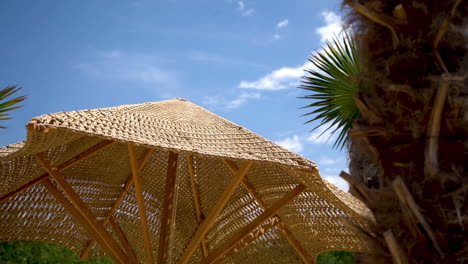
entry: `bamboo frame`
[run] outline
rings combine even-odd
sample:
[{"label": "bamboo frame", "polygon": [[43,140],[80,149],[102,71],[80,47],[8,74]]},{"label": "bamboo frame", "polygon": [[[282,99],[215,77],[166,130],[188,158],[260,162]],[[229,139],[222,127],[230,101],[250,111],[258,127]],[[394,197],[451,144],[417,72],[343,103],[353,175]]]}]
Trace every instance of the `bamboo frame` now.
[{"label": "bamboo frame", "polygon": [[[57,166],[58,171],[61,171],[95,154],[99,151],[111,146],[117,142],[109,140],[104,140],[91,147],[70,159],[61,164]],[[50,177],[49,173],[46,173],[23,185],[17,189],[4,195],[0,199],[0,203],[1,203],[13,196],[33,186],[42,182]]]},{"label": "bamboo frame", "polygon": [[128,149],[132,171],[134,187],[135,189],[135,193],[139,210],[140,219],[143,236],[146,254],[147,256],[147,263],[154,264],[150,235],[144,203],[143,190],[140,183],[139,173],[138,168],[137,159],[135,151],[135,147],[132,143],[128,143]]},{"label": "bamboo frame", "polygon": [[215,222],[217,217],[225,206],[239,184],[241,180],[247,173],[254,161],[247,161],[237,172],[231,180],[231,181],[228,185],[215,205],[201,225],[198,228],[180,259],[178,263],[181,264],[186,264],[195,251],[201,241],[211,227]]},{"label": "bamboo frame", "polygon": [[138,262],[136,254],[124,232],[113,217],[111,217],[109,221],[114,231],[125,250],[128,256],[131,263],[138,264]]},{"label": "bamboo frame", "polygon": [[[128,178],[126,183],[125,184],[123,189],[120,193],[116,200],[113,204],[102,223],[103,226],[106,227],[123,200],[133,185],[133,181],[132,174],[131,174],[126,178]],[[141,172],[144,167],[148,161],[150,157],[155,150],[156,149],[148,149],[145,154],[139,166],[138,172]],[[88,243],[85,249],[81,254],[80,256],[80,260],[82,260],[87,257],[94,245],[96,241],[93,239],[88,242]]]},{"label": "bamboo frame", "polygon": [[56,167],[53,167],[50,162],[46,157],[45,152],[34,154],[38,160],[48,172],[65,194],[66,198],[51,182],[49,178],[41,183],[56,197],[56,198],[73,217],[85,227],[85,228],[115,260],[121,263],[128,263],[128,257],[119,246],[115,240],[99,222],[95,216],[75,191],[71,185],[64,179]]},{"label": "bamboo frame", "polygon": [[[283,225],[278,225],[278,229],[283,235],[296,252],[306,264],[314,263],[310,260],[312,259],[306,251],[302,247],[289,230]],[[245,188],[262,208],[262,209],[267,210],[268,206],[261,196],[257,193],[253,185],[244,177],[241,182]],[[230,160],[224,160],[224,162],[229,169],[234,173],[237,172],[238,168],[236,164]],[[279,216],[274,216],[277,217],[279,221]]]},{"label": "bamboo frame", "polygon": [[166,180],[165,187],[164,206],[162,212],[160,232],[159,242],[158,249],[158,263],[163,264],[167,263],[170,255],[171,245],[171,241],[174,223],[175,219],[175,215],[177,195],[177,172],[178,154],[173,152],[169,152],[168,164]]},{"label": "bamboo frame", "polygon": [[[194,198],[194,204],[198,222],[199,226],[200,225],[204,217],[201,211],[200,200],[196,184],[195,177],[195,171],[194,169],[192,156],[188,153],[186,156],[188,170],[192,189],[192,191]],[[201,242],[202,246],[202,254],[205,259],[208,255],[208,249],[205,237],[204,235]]]},{"label": "bamboo frame", "polygon": [[212,252],[204,262],[205,263],[212,263],[220,258],[227,252],[237,245],[237,243],[252,232],[257,228],[264,222],[270,218],[276,215],[278,211],[288,203],[294,199],[306,189],[305,185],[299,184],[292,190],[272,205],[266,210],[256,218],[239,231],[234,234],[235,235]]},{"label": "bamboo frame", "polygon": [[268,232],[272,229],[280,226],[280,221],[278,217],[272,217],[270,222],[262,226],[263,227],[256,230],[255,230],[245,237],[239,241],[236,245],[225,252],[222,256],[222,257],[212,263],[220,263],[231,255],[238,252],[264,234]]}]

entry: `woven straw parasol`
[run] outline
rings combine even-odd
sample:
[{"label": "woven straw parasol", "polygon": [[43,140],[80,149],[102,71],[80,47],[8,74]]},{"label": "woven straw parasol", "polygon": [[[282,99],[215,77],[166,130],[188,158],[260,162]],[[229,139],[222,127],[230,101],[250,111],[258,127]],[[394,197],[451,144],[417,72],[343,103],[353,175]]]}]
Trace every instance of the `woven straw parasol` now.
[{"label": "woven straw parasol", "polygon": [[328,250],[364,251],[368,246],[355,230],[355,226],[365,228],[374,219],[368,209],[353,197],[320,178],[316,164],[181,98],[161,102],[50,114],[34,118],[27,124],[27,141],[0,148],[0,240],[40,240],[53,242],[69,248],[84,258],[94,256],[109,256],[119,263],[312,263],[320,252]]}]

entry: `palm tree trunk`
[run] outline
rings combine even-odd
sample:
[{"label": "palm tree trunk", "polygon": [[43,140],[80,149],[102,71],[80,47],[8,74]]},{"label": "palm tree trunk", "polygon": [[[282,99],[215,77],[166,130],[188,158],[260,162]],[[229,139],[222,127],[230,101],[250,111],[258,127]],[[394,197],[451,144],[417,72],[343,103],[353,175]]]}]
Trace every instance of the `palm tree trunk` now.
[{"label": "palm tree trunk", "polygon": [[360,179],[367,186],[365,202],[375,214],[376,224],[368,235],[374,246],[372,251],[363,257],[370,263],[468,263],[468,83],[467,79],[468,65],[467,47],[468,23],[468,1],[456,0],[400,0],[345,0],[344,5],[349,11],[348,20],[354,31],[361,52],[360,59],[364,64],[364,72],[361,77],[367,88],[359,93],[356,104],[362,115],[355,123],[349,133],[350,143],[350,171],[354,179]]}]

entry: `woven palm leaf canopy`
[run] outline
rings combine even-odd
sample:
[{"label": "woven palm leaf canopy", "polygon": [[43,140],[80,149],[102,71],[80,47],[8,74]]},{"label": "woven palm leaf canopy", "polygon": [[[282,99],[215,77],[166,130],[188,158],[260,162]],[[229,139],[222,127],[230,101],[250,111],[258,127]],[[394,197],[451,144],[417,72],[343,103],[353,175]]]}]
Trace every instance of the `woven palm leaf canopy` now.
[{"label": "woven palm leaf canopy", "polygon": [[0,148],[0,240],[41,240],[56,243],[71,249],[82,257],[108,256],[121,263],[313,263],[319,253],[329,250],[343,250],[362,251],[367,249],[365,241],[353,230],[353,226],[366,227],[373,218],[368,209],[352,196],[320,178],[316,164],[202,108],[182,99],[176,99],[161,102],[50,114],[34,118],[27,124],[27,141]]}]

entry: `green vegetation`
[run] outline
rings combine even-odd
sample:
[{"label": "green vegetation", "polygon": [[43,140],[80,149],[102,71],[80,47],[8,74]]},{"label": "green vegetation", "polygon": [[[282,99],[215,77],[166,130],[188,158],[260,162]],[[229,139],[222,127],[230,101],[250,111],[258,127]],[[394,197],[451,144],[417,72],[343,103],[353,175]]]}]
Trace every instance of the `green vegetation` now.
[{"label": "green vegetation", "polygon": [[[37,241],[13,241],[9,242],[0,242],[0,263],[5,264],[88,264],[113,264],[114,262],[110,259],[105,257],[88,259],[83,261],[80,261],[77,255],[67,248],[52,243]],[[354,263],[354,256],[352,252],[338,251],[329,251],[321,254],[318,258],[317,264],[350,264]]]},{"label": "green vegetation", "polygon": [[313,99],[312,103],[303,108],[313,108],[313,111],[306,114],[304,116],[313,115],[314,117],[305,123],[320,120],[320,124],[313,129],[316,129],[323,126],[328,126],[324,131],[332,130],[332,133],[339,131],[338,138],[334,143],[333,147],[343,147],[348,139],[348,131],[352,127],[355,120],[360,117],[360,113],[354,101],[359,91],[360,80],[357,77],[362,71],[357,58],[356,46],[354,42],[348,34],[341,40],[334,39],[332,44],[328,42],[326,47],[313,56],[309,60],[318,70],[305,70],[310,74],[304,77],[301,88],[309,91],[313,93],[300,98]]},{"label": "green vegetation", "polygon": [[320,254],[317,260],[317,264],[351,264],[355,263],[355,260],[354,255],[352,252],[342,251],[330,251]]},{"label": "green vegetation", "polygon": [[[22,107],[17,105],[20,102],[26,99],[26,96],[20,96],[12,99],[8,99],[9,97],[13,95],[21,89],[20,87],[14,86],[9,86],[0,90],[0,120],[7,120],[12,118],[9,117],[9,112],[16,109]],[[0,126],[0,128],[5,128],[4,126]]]},{"label": "green vegetation", "polygon": [[5,264],[83,264],[113,264],[114,262],[110,259],[105,257],[88,259],[83,261],[80,261],[78,256],[70,250],[64,247],[51,243],[39,241],[12,241],[10,242],[0,242],[0,263]]}]

